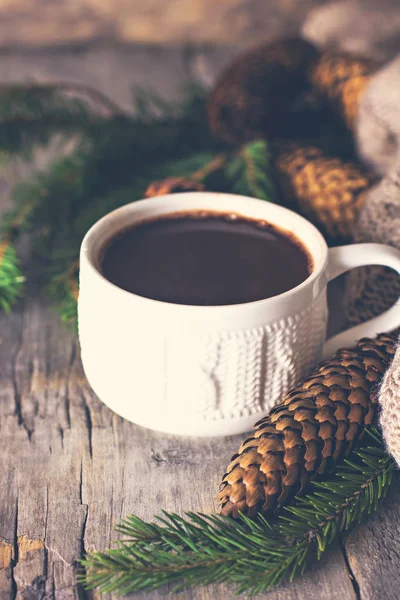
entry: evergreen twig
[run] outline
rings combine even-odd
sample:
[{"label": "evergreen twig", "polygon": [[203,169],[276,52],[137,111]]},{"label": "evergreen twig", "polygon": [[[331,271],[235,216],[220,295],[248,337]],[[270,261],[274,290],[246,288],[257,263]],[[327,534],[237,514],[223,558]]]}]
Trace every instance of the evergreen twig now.
[{"label": "evergreen twig", "polygon": [[[103,214],[128,202],[144,197],[145,190],[152,181],[169,177],[193,177],[206,183],[207,189],[252,195],[274,200],[269,173],[269,156],[266,141],[254,142],[236,152],[226,152],[225,147],[213,139],[207,127],[205,94],[200,90],[187,91],[181,103],[169,103],[148,92],[137,90],[135,99],[137,114],[125,116],[118,107],[99,93],[79,84],[58,82],[50,84],[16,84],[0,86],[0,149],[7,153],[27,153],[38,144],[46,144],[55,133],[78,134],[82,141],[69,156],[55,159],[46,170],[15,186],[12,196],[15,206],[3,217],[1,228],[8,240],[10,231],[14,239],[22,228],[36,231],[34,251],[40,255],[43,266],[48,268],[47,287],[60,303],[63,321],[73,322],[76,308],[70,282],[66,285],[65,273],[78,256],[80,243],[85,232]],[[89,103],[76,97],[77,93],[102,106],[112,116],[97,121]],[[16,226],[15,217],[25,213],[20,225]]]},{"label": "evergreen twig", "polygon": [[229,185],[234,193],[250,196],[276,202],[277,200],[277,195],[274,189],[273,182],[271,175],[271,159],[267,141],[263,140],[257,140],[244,145],[237,151],[229,162],[226,169],[226,175]]},{"label": "evergreen twig", "polygon": [[56,134],[62,134],[63,138],[74,136],[81,138],[99,119],[89,105],[86,98],[81,98],[67,94],[63,89],[52,85],[32,85],[14,84],[0,86],[0,151],[10,156],[17,155],[25,159],[30,158],[32,150],[37,147],[46,145],[53,139]]},{"label": "evergreen twig", "polygon": [[22,295],[23,286],[25,279],[20,270],[19,263],[15,250],[10,240],[4,240],[0,244],[0,305],[5,312],[8,313],[17,299]]},{"label": "evergreen twig", "polygon": [[183,517],[170,513],[163,513],[155,523],[147,523],[133,515],[122,521],[117,529],[124,536],[116,548],[101,552],[90,553],[83,562],[86,569],[85,584],[90,588],[96,588],[105,593],[114,591],[121,594],[144,590],[149,591],[166,584],[174,584],[179,588],[188,585],[218,583],[232,583],[238,592],[260,593],[285,580],[291,581],[303,572],[313,558],[319,559],[340,532],[347,530],[355,523],[374,510],[389,488],[395,462],[385,453],[380,434],[375,428],[368,428],[363,446],[353,450],[349,458],[329,478],[309,484],[306,496],[296,498],[294,504],[283,509],[274,521],[269,522],[261,516],[253,521],[243,515],[237,522],[223,516],[188,513]]},{"label": "evergreen twig", "polygon": [[12,209],[1,224],[0,230],[2,237],[0,244],[0,305],[7,314],[11,309],[16,300],[22,295],[25,279],[20,269],[20,263],[13,245],[21,230],[29,219],[34,206],[27,203]]},{"label": "evergreen twig", "polygon": [[77,95],[86,98],[106,112],[106,116],[115,116],[127,114],[116,102],[100,91],[85,84],[74,82],[54,81],[50,83],[38,83],[34,82],[20,83],[0,84],[0,99],[3,94],[2,102],[6,98],[9,103],[18,107],[18,101],[24,100],[30,103],[32,92],[38,98],[41,96],[50,100],[54,100],[54,95],[59,95],[60,93]]},{"label": "evergreen twig", "polygon": [[77,324],[77,302],[79,293],[78,282],[78,278],[79,260],[74,260],[64,273],[53,277],[48,287],[49,294],[53,300],[57,302],[61,319],[65,323],[70,325],[74,328]]}]

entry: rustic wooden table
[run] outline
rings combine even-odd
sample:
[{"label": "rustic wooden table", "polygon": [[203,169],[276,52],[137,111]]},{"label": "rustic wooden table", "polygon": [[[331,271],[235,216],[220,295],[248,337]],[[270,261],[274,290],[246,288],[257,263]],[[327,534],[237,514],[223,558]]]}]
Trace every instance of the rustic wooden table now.
[{"label": "rustic wooden table", "polygon": [[[57,315],[32,291],[11,316],[0,318],[0,453],[1,459],[0,488],[0,597],[6,599],[85,598],[86,594],[76,583],[77,561],[87,550],[105,548],[114,537],[113,526],[119,518],[132,512],[148,520],[162,508],[175,511],[198,510],[208,512],[215,508],[214,499],[221,475],[231,454],[237,449],[242,436],[197,440],[161,435],[128,423],[113,413],[100,402],[89,388],[82,371],[77,340],[59,323]],[[335,600],[395,600],[399,599],[400,521],[399,485],[397,481],[378,513],[335,545],[324,561],[298,581],[263,596],[269,600],[320,599]],[[232,591],[222,586],[191,590],[181,594],[179,598],[202,599],[234,598]],[[167,597],[167,590],[138,596],[155,599]]]},{"label": "rustic wooden table", "polygon": [[[176,511],[200,510],[207,512],[215,509],[214,498],[227,461],[240,443],[242,436],[219,439],[187,439],[157,434],[124,421],[102,405],[90,389],[82,372],[77,339],[61,325],[56,315],[34,288],[30,286],[27,296],[10,316],[0,315],[0,599],[16,598],[26,600],[92,598],[76,583],[77,561],[86,551],[107,547],[114,537],[113,526],[118,519],[133,512],[148,520],[163,508]],[[301,579],[262,596],[271,600],[398,600],[400,596],[400,504],[398,497],[400,486],[397,480],[380,510],[368,522],[342,538],[319,564]],[[79,79],[79,65],[83,65],[80,75],[85,80],[87,72],[99,74],[106,68],[111,78],[118,79],[119,59],[112,62],[109,54],[102,54],[96,61],[72,56],[51,58],[9,56],[6,62],[0,60],[0,71],[7,80],[7,65],[14,65],[13,78],[19,79],[32,68],[49,76],[62,73],[63,68]],[[224,586],[204,588],[179,593],[178,599],[226,599],[235,597],[233,592]],[[153,599],[168,597],[167,590],[136,596]],[[151,59],[158,65],[166,58],[161,54]],[[124,69],[135,60],[125,55]],[[143,73],[148,72],[148,62],[141,61]],[[204,67],[201,56],[196,58],[199,69]]]}]

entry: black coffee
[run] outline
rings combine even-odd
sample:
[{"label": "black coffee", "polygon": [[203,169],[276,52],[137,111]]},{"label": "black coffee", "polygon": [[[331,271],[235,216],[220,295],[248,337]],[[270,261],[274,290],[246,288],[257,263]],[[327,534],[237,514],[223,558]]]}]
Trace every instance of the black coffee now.
[{"label": "black coffee", "polygon": [[110,282],[123,289],[141,296],[167,302],[192,305],[226,305],[248,302],[268,298],[289,290],[304,281],[310,274],[312,267],[310,256],[299,241],[270,224],[234,215],[222,215],[217,213],[189,212],[176,214],[139,224],[122,232],[111,240],[104,250],[101,262],[102,273]]}]

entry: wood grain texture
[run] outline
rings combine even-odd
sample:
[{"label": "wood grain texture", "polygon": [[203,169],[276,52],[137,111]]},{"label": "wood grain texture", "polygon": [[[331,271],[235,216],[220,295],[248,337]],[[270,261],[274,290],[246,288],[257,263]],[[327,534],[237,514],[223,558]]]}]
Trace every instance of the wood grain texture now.
[{"label": "wood grain texture", "polygon": [[[90,390],[82,372],[77,341],[58,321],[57,315],[32,293],[10,317],[0,317],[0,453],[2,464],[0,478],[0,598],[55,599],[83,598],[88,595],[76,584],[77,562],[85,551],[107,547],[113,538],[113,525],[122,516],[133,512],[148,520],[162,508],[180,512],[188,510],[213,511],[214,498],[226,461],[239,445],[242,436],[198,440],[157,434],[122,420],[102,404]],[[399,541],[389,523],[399,510],[392,495],[387,503],[390,518],[387,523],[385,511],[347,539],[346,546],[352,571],[356,574],[359,588],[368,590],[364,596],[358,596],[349,575],[342,549],[337,545],[324,561],[299,581],[261,596],[270,600],[319,599],[357,600],[357,598],[384,598],[374,594],[373,571],[366,571],[365,561],[383,564],[392,561],[394,565],[387,567],[394,576]],[[199,599],[234,598],[233,592],[223,586],[183,591],[177,598]],[[138,598],[159,599],[168,596],[168,589],[148,594],[140,594]],[[374,546],[379,531],[386,532],[386,539]],[[365,558],[369,542],[372,554]]]},{"label": "wood grain texture", "polygon": [[[76,337],[62,326],[56,314],[35,291],[33,282],[25,298],[10,316],[0,315],[0,599],[37,600],[98,598],[99,594],[86,592],[77,582],[78,561],[86,551],[108,547],[115,537],[112,526],[123,516],[133,512],[145,519],[151,519],[163,508],[181,513],[190,510],[209,512],[215,509],[214,499],[223,472],[230,457],[237,449],[243,437],[194,439],[163,435],[136,426],[120,418],[102,404],[90,389],[83,374]],[[382,599],[386,597],[374,579],[377,567],[387,569],[394,581],[388,598],[396,598],[395,574],[398,563],[398,540],[391,525],[398,509],[393,494],[389,499],[389,512],[381,511],[378,517],[384,523],[381,528],[375,520],[356,531],[341,545],[336,545],[324,560],[301,579],[260,597],[270,600],[320,600],[321,596],[330,600]],[[223,585],[187,590],[176,596],[178,600],[226,600],[235,598],[233,591]],[[169,596],[169,589],[136,595],[139,599],[159,600]],[[378,542],[380,528],[386,536]],[[366,552],[370,542],[375,552]],[[365,564],[365,554],[371,563]]]},{"label": "wood grain texture", "polygon": [[357,528],[344,538],[344,547],[349,567],[359,587],[359,600],[374,600],[378,599],[391,600],[399,600],[400,594],[400,481],[397,473],[384,505],[361,527]]}]

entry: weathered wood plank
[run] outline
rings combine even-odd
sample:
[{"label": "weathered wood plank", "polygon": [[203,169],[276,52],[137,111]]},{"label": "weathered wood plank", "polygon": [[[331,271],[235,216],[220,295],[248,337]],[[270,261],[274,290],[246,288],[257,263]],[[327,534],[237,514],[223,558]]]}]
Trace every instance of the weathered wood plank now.
[{"label": "weathered wood plank", "polygon": [[344,546],[350,568],[357,582],[360,600],[398,600],[400,592],[400,480],[397,474],[388,495],[381,507],[363,526],[355,529],[345,538]]},{"label": "weathered wood plank", "polygon": [[[113,524],[122,516],[132,512],[149,519],[162,508],[178,511],[195,510],[209,511],[214,509],[214,498],[222,472],[231,454],[237,449],[241,436],[222,439],[192,439],[161,435],[138,427],[121,419],[99,402],[84,380],[76,339],[61,326],[56,315],[32,295],[9,317],[1,316],[0,373],[0,450],[2,461],[0,488],[1,591],[4,598],[78,598],[81,592],[76,584],[77,561],[84,551],[107,547],[113,537]],[[351,600],[355,597],[341,551],[338,547],[325,563],[294,584],[265,595],[269,600],[288,600],[305,597],[317,600],[323,590],[326,597]],[[186,591],[179,597],[198,599],[233,598],[233,592],[220,586]],[[138,597],[159,599],[167,596],[166,590]]]},{"label": "weathered wood plank", "polygon": [[[61,431],[66,426],[65,404],[68,398],[68,365],[72,342],[67,334],[60,336],[48,320],[41,318],[42,310],[33,302],[28,311],[11,316],[10,326],[19,318],[19,327],[9,327],[7,316],[2,323],[2,343],[0,347],[0,364],[5,366],[1,384],[2,393],[1,414],[1,454],[7,465],[5,472],[12,473],[13,484],[1,489],[6,495],[0,506],[16,505],[13,527],[1,534],[4,541],[13,543],[13,560],[11,566],[11,585],[17,597],[38,597],[52,589],[73,591],[60,597],[73,597],[75,593],[75,562],[81,551],[81,535],[87,511],[81,504],[79,484],[81,456],[85,449],[79,418],[62,441]],[[17,340],[14,351],[9,353],[13,340]],[[50,320],[56,318],[51,313]]]}]

